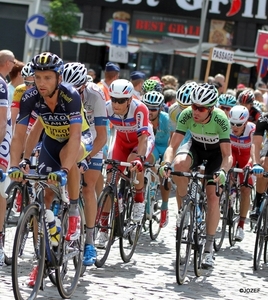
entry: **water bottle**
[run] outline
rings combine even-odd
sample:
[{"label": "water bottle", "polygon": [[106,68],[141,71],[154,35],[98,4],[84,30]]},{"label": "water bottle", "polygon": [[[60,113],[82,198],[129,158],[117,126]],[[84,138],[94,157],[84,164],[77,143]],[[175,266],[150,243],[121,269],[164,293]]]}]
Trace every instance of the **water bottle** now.
[{"label": "water bottle", "polygon": [[200,209],[199,205],[196,206],[197,214],[197,221],[199,225],[202,221],[202,213]]},{"label": "water bottle", "polygon": [[46,209],[46,217],[48,225],[49,230],[51,237],[55,236],[56,237],[52,238],[51,239],[52,246],[57,246],[60,234],[59,236],[59,230],[58,230],[54,214],[50,209]]},{"label": "water bottle", "polygon": [[155,182],[151,182],[150,185],[150,195],[152,199],[155,195],[156,191],[156,183]]},{"label": "water bottle", "polygon": [[54,202],[53,212],[55,217],[57,217],[59,213],[60,203],[57,201]]},{"label": "water bottle", "polygon": [[236,191],[235,187],[233,187],[231,188],[230,197],[230,201],[231,199],[230,204],[232,208],[234,204],[236,199]]},{"label": "water bottle", "polygon": [[118,195],[118,203],[119,213],[122,213],[124,208],[123,206],[123,202],[122,195],[120,192]]}]

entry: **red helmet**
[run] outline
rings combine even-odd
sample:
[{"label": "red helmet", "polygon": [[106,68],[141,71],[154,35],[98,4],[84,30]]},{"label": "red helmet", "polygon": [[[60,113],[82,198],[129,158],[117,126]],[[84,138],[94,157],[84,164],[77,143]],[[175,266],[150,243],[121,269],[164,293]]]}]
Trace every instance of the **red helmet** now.
[{"label": "red helmet", "polygon": [[249,89],[247,89],[243,91],[239,94],[238,98],[238,102],[241,104],[253,104],[253,102],[255,99],[255,97],[253,91]]}]

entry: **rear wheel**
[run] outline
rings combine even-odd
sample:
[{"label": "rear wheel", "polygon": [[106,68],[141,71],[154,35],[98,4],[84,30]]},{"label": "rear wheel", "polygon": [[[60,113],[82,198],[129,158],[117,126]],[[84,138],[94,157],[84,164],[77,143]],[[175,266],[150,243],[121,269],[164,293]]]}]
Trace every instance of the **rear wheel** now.
[{"label": "rear wheel", "polygon": [[[97,252],[97,257],[95,263],[96,266],[99,267],[103,266],[108,256],[112,245],[114,241],[114,230],[115,214],[114,195],[112,190],[109,186],[104,188],[98,200],[98,204],[97,213],[95,224],[95,244],[98,249]],[[103,241],[102,237],[107,237],[107,241]]]},{"label": "rear wheel", "polygon": [[122,259],[125,263],[129,262],[133,255],[138,242],[139,237],[141,232],[142,224],[142,222],[133,222],[132,213],[133,215],[133,207],[134,201],[132,195],[132,193],[128,193],[127,198],[128,198],[126,204],[124,215],[124,224],[123,235],[119,240],[120,254]]},{"label": "rear wheel", "polygon": [[[58,251],[60,254],[60,266],[55,271],[57,286],[59,293],[63,299],[70,298],[77,286],[81,272],[82,263],[83,259],[84,243],[85,238],[84,233],[84,219],[81,217],[80,220],[80,235],[77,240],[69,241],[65,239],[68,229],[68,221],[69,215],[68,210],[63,212],[61,223],[61,231],[60,242],[58,247]],[[81,215],[81,210],[80,205],[79,207],[80,217]]]},{"label": "rear wheel", "polygon": [[[44,274],[45,256],[45,243],[43,224],[43,220],[39,220],[39,207],[33,203],[24,210],[18,223],[17,229],[14,241],[13,251],[12,272],[12,282],[14,295],[16,300],[29,299],[35,299],[42,283]],[[33,280],[33,288],[28,288],[29,278],[29,274],[33,272],[36,271],[35,284]],[[41,226],[39,231],[36,229]]]},{"label": "rear wheel", "polygon": [[265,203],[265,208],[261,213],[258,219],[256,227],[256,235],[254,251],[254,269],[257,270],[258,270],[260,263],[261,258],[263,249],[265,245],[265,240],[267,237],[267,213],[268,208],[266,204]]},{"label": "rear wheel", "polygon": [[176,238],[176,278],[179,285],[183,284],[186,277],[188,268],[190,261],[191,251],[193,242],[194,242],[192,237],[193,231],[193,206],[191,202],[185,205],[182,214],[181,218],[180,227],[177,227]]},{"label": "rear wheel", "polygon": [[224,191],[223,190],[219,199],[220,211],[220,218],[219,223],[217,227],[214,242],[214,249],[215,251],[219,251],[222,246],[225,237],[227,222],[227,216],[228,204],[228,200],[227,193]]}]

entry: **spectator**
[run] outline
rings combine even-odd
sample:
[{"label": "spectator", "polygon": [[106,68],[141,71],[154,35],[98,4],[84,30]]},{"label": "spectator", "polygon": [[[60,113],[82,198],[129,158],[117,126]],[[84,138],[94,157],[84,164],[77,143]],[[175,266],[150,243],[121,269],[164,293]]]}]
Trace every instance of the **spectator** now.
[{"label": "spectator", "polygon": [[88,70],[87,74],[92,77],[93,81],[93,82],[97,84],[100,80],[96,77],[96,73],[94,69],[88,69]]},{"label": "spectator", "polygon": [[23,77],[22,77],[21,73],[22,69],[25,65],[23,62],[16,60],[14,61],[14,65],[12,69],[9,74],[10,81],[8,84],[8,96],[9,104],[11,105],[13,99],[13,95],[16,87],[19,85],[24,83]]},{"label": "spectator", "polygon": [[175,76],[170,75],[166,75],[162,77],[161,80],[161,81],[164,85],[164,86],[168,85],[173,86],[176,91],[178,88],[178,82],[177,78],[173,77]]},{"label": "spectator", "polygon": [[213,76],[209,76],[207,80],[207,82],[208,84],[213,85],[215,81],[215,78]]},{"label": "spectator", "polygon": [[133,71],[130,75],[130,80],[134,87],[133,96],[134,99],[141,100],[141,92],[143,84],[145,80],[146,75],[142,72],[138,71]]},{"label": "spectator", "polygon": [[224,93],[225,89],[225,76],[221,74],[218,74],[215,76],[215,80],[214,85],[215,85],[217,89],[219,94],[220,94]]},{"label": "spectator", "polygon": [[172,89],[168,89],[163,92],[164,96],[165,110],[167,113],[169,108],[173,103],[177,102],[176,101],[176,90]]}]

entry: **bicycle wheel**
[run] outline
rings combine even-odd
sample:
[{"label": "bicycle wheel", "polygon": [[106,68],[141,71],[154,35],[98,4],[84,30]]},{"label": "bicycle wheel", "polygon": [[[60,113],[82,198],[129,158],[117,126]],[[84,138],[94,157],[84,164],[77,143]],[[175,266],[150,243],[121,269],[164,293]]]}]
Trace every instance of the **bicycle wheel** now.
[{"label": "bicycle wheel", "polygon": [[220,218],[219,223],[217,227],[215,237],[213,247],[214,245],[214,249],[216,252],[220,250],[222,246],[225,236],[227,223],[227,219],[228,203],[228,198],[226,197],[226,193],[227,192],[223,191],[219,199],[220,211]]},{"label": "bicycle wheel", "polygon": [[[95,224],[95,244],[98,249],[97,252],[97,257],[95,263],[96,267],[102,267],[106,260],[108,256],[112,245],[114,241],[115,208],[114,205],[114,194],[110,186],[106,186],[102,192],[98,200],[98,204],[97,213]],[[107,237],[107,241],[102,241],[101,244],[99,239],[101,235]],[[106,207],[109,209],[110,213],[104,217],[103,213]]]},{"label": "bicycle wheel", "polygon": [[120,237],[119,241],[120,253],[122,259],[125,263],[129,262],[133,255],[140,235],[142,226],[142,222],[133,222],[132,218],[132,214],[134,199],[133,201],[132,193],[128,193],[126,205],[124,213],[124,222],[123,237]]},{"label": "bicycle wheel", "polygon": [[268,234],[267,234],[264,246],[264,262],[266,265],[268,256],[267,250],[268,252],[267,245]]},{"label": "bicycle wheel", "polygon": [[160,220],[161,210],[162,200],[160,194],[160,189],[158,184],[154,197],[151,200],[151,208],[152,216],[150,220],[149,225],[150,236],[152,240],[155,240],[158,236],[160,232],[161,228],[160,227]]},{"label": "bicycle wheel", "polygon": [[[237,186],[236,188],[236,197],[232,207],[229,207],[228,212],[229,233],[229,242],[230,246],[234,246],[236,242],[235,236],[239,220],[239,213],[237,213],[237,210],[239,206],[240,208],[240,195],[239,197]],[[237,203],[238,201],[239,203]]]},{"label": "bicycle wheel", "polygon": [[[39,208],[36,204],[31,204],[23,211],[19,220],[13,246],[12,277],[13,292],[16,300],[31,299],[35,299],[41,286],[44,274],[45,256],[45,240],[42,227],[43,225],[43,220],[40,220],[39,212]],[[38,269],[36,280],[33,288],[29,288],[27,283],[29,283],[29,273],[36,268]],[[37,228],[41,226],[38,231]]]},{"label": "bicycle wheel", "polygon": [[177,227],[176,238],[176,279],[178,284],[182,285],[186,277],[188,268],[190,261],[191,252],[193,241],[192,237],[193,231],[193,206],[191,202],[185,205],[182,214],[181,218],[180,227]]},{"label": "bicycle wheel", "polygon": [[201,222],[199,221],[197,225],[197,230],[195,230],[194,236],[195,240],[194,251],[194,271],[196,276],[199,277],[201,276],[203,270],[201,265],[202,263],[202,258],[206,241],[206,211],[204,203],[202,201],[202,205],[200,210],[201,212]]},{"label": "bicycle wheel", "polygon": [[3,238],[5,253],[5,262],[8,266],[12,264],[12,260],[13,244],[16,231],[16,227],[21,213],[22,208],[18,209],[18,211],[16,211],[15,206],[16,201],[19,197],[21,202],[22,199],[23,189],[22,183],[18,182],[11,182],[11,183],[8,187],[6,193],[8,195],[7,200],[7,205],[5,217],[5,221],[3,230],[3,234],[4,240]]},{"label": "bicycle wheel", "polygon": [[[265,239],[267,236],[267,212],[268,208],[266,204],[265,205],[265,209],[262,210],[258,219],[256,227],[256,235],[254,251],[254,270],[258,270],[260,263],[261,258],[264,244],[266,243]],[[263,200],[266,201],[268,200]]]},{"label": "bicycle wheel", "polygon": [[[61,229],[60,242],[57,250],[60,256],[60,266],[55,269],[56,280],[57,284],[57,288],[61,297],[65,299],[71,297],[77,286],[81,272],[82,263],[83,259],[84,243],[85,238],[84,233],[84,219],[81,217],[80,226],[80,236],[77,240],[69,241],[66,240],[65,237],[67,235],[69,214],[68,210],[64,210],[61,217]],[[79,212],[81,216],[81,210],[79,205]]]}]

